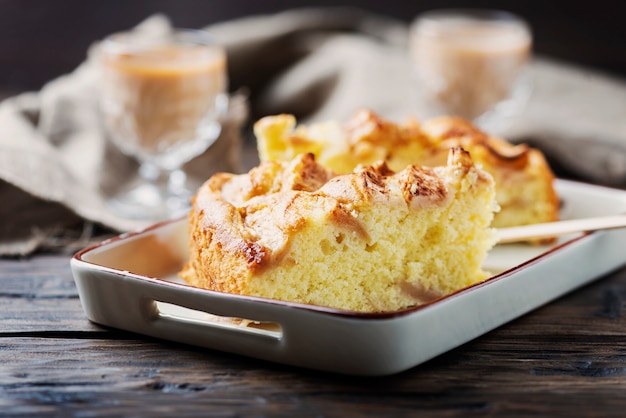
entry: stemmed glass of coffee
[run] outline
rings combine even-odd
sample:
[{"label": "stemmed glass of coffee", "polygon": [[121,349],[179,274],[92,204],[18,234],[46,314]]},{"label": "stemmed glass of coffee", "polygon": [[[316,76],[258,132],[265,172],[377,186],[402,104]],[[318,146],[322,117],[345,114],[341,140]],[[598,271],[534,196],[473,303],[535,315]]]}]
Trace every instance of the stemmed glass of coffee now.
[{"label": "stemmed glass of coffee", "polygon": [[114,212],[124,217],[150,220],[160,220],[182,213],[189,207],[190,192],[185,185],[185,175],[181,168],[183,164],[207,150],[217,139],[221,130],[221,118],[227,110],[227,69],[225,52],[204,30],[175,29],[167,33],[148,37],[130,33],[113,34],[102,42],[99,49],[99,67],[101,71],[100,102],[104,125],[111,140],[124,154],[134,157],[139,163],[139,181],[112,198],[109,203]]},{"label": "stemmed glass of coffee", "polygon": [[420,114],[427,118],[443,114],[463,117],[490,131],[502,129],[522,109],[529,97],[531,88],[527,67],[532,45],[532,35],[528,24],[520,16],[504,11],[481,9],[443,9],[425,12],[417,17],[412,24],[410,34],[410,51],[414,81],[414,89]]}]

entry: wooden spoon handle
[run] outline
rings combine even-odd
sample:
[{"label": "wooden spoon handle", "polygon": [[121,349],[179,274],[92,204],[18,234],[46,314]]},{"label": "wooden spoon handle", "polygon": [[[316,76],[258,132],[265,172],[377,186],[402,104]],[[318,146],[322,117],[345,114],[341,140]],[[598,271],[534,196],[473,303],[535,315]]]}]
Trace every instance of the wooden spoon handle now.
[{"label": "wooden spoon handle", "polygon": [[626,213],[619,215],[569,220],[504,228],[498,229],[499,243],[508,243],[524,241],[529,241],[550,238],[568,234],[626,227]]}]

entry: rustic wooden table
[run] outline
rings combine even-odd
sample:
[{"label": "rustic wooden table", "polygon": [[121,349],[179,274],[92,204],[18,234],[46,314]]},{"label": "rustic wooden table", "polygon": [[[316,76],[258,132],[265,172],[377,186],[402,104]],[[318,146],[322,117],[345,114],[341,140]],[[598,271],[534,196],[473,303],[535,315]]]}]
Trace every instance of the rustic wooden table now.
[{"label": "rustic wooden table", "polygon": [[624,416],[626,412],[626,318],[623,314],[626,295],[626,269],[622,269],[494,331],[422,365],[401,374],[382,378],[356,378],[298,369],[224,353],[152,339],[95,325],[85,318],[71,274],[68,255],[43,255],[25,259],[0,259],[0,415],[21,417],[42,416],[98,417],[105,416],[406,416],[418,413],[430,416]]}]

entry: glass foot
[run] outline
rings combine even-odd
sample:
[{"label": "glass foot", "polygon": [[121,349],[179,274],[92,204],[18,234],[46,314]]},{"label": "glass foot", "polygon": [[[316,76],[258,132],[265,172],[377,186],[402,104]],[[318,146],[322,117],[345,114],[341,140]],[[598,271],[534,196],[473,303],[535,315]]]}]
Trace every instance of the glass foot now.
[{"label": "glass foot", "polygon": [[151,177],[142,175],[141,180],[109,200],[108,205],[117,215],[125,218],[141,220],[159,221],[183,215],[190,209],[192,192],[184,186],[184,175],[181,171],[177,170],[167,174],[160,172],[161,176]]},{"label": "glass foot", "polygon": [[187,193],[175,195],[163,195],[162,191],[153,185],[149,184],[144,184],[126,192],[116,196],[108,202],[109,207],[118,215],[126,218],[157,221],[172,218],[186,213],[190,208],[190,203],[191,193]]}]

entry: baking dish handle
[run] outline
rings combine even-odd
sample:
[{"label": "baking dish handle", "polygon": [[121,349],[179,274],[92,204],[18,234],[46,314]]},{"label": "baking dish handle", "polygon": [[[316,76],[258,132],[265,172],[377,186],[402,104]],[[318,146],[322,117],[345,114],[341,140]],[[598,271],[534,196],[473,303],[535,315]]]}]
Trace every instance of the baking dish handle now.
[{"label": "baking dish handle", "polygon": [[281,316],[281,306],[263,303],[222,294],[204,291],[191,291],[186,287],[154,285],[147,289],[140,299],[141,314],[147,329],[155,336],[175,336],[178,341],[198,344],[200,339],[211,339],[211,345],[225,345],[221,349],[235,352],[237,344],[246,344],[254,341],[255,347],[264,344],[269,348],[277,345],[283,338],[283,327],[278,320]]}]

